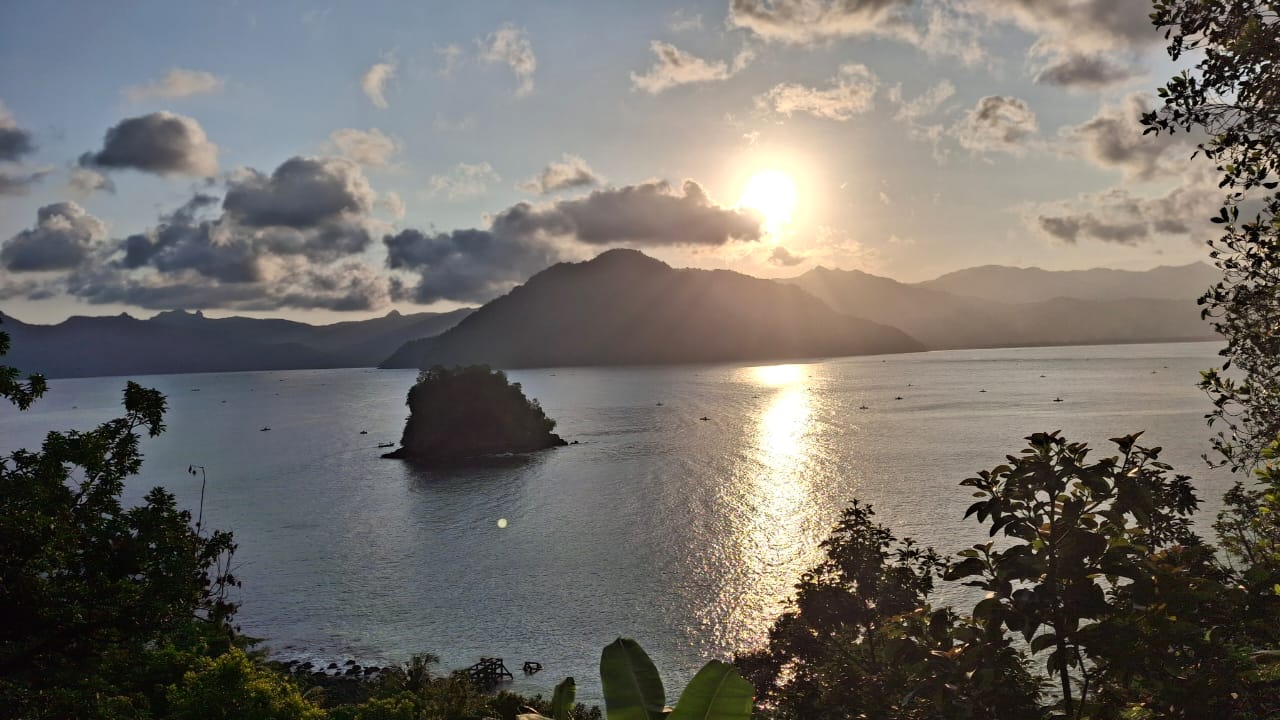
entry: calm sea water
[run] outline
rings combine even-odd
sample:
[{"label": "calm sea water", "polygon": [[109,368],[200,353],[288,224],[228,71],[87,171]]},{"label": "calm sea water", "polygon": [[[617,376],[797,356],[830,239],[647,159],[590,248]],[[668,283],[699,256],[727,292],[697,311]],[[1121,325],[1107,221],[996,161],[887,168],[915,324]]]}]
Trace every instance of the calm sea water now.
[{"label": "calm sea water", "polygon": [[[613,369],[581,368],[510,372],[559,424],[559,433],[578,444],[542,453],[515,467],[429,473],[379,456],[378,443],[399,440],[414,372],[363,369],[156,376],[136,379],[168,394],[168,433],[144,443],[145,470],[127,489],[133,501],[154,485],[165,485],[194,510],[201,484],[185,472],[191,464],[207,467],[206,523],[235,532],[243,630],[263,638],[279,656],[391,662],[425,650],[442,656],[444,667],[463,667],[483,656],[502,656],[517,673],[516,689],[544,692],[565,674],[577,677],[587,699],[596,698],[599,649],[619,635],[633,636],[651,653],[672,688],[680,688],[704,661],[759,645],[799,574],[821,557],[818,544],[851,498],[871,502],[887,525],[950,554],[985,537],[983,529],[960,518],[971,498],[957,483],[1019,450],[1032,431],[1059,429],[1110,454],[1109,437],[1145,429],[1147,442],[1167,447],[1163,459],[1196,478],[1208,520],[1231,478],[1205,468],[1207,399],[1194,387],[1199,371],[1215,363],[1216,344],[1201,343],[941,352],[780,365],[718,365]],[[49,429],[86,428],[118,414],[124,378],[55,380],[47,397],[28,413],[0,409],[0,449],[36,445]],[[542,662],[546,671],[527,680],[518,675],[525,659]]]}]

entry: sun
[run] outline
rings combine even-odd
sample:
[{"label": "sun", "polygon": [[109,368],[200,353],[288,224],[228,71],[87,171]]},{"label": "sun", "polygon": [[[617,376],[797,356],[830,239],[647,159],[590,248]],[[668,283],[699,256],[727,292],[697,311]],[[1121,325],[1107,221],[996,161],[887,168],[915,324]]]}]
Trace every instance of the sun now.
[{"label": "sun", "polygon": [[771,235],[775,235],[785,226],[791,223],[797,202],[797,191],[795,183],[789,175],[782,171],[769,169],[758,172],[751,176],[745,186],[738,202],[738,207],[752,209],[760,213],[764,219],[764,230]]}]

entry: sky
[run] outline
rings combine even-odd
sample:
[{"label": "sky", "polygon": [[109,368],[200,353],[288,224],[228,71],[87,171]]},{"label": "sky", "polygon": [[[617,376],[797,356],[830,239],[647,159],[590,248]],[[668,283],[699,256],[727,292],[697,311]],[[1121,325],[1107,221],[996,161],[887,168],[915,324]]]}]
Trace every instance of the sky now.
[{"label": "sky", "polygon": [[71,315],[150,314],[173,309],[327,322],[484,303],[555,262],[584,260],[612,247],[634,247],[678,267],[725,268],[763,277],[792,277],[816,266],[856,269],[913,283],[974,265],[1142,269],[1204,260],[1220,195],[1210,166],[1191,159],[1196,137],[1143,135],[1139,117],[1174,72],[1144,0],[744,0],[624,2],[9,2],[0,29],[0,309],[25,322],[57,322]]}]

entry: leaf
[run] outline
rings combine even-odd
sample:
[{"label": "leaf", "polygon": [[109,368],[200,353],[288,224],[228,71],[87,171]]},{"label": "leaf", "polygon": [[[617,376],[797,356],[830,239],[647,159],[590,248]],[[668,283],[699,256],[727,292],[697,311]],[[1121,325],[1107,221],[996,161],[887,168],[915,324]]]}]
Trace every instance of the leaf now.
[{"label": "leaf", "polygon": [[576,685],[573,677],[566,677],[562,682],[556,685],[552,699],[552,713],[554,720],[569,720],[569,714],[573,706],[576,695]]},{"label": "leaf", "polygon": [[1033,654],[1041,651],[1056,644],[1057,640],[1057,636],[1052,633],[1046,633],[1033,639],[1030,644],[1030,649]]},{"label": "leaf", "polygon": [[665,691],[660,677],[652,661],[636,641],[620,637],[603,649],[600,665],[601,680],[607,713],[609,720],[662,720],[665,716]]},{"label": "leaf", "polygon": [[730,664],[714,660],[707,663],[694,677],[681,695],[675,708],[668,717],[668,720],[751,720],[754,689],[751,683],[741,677]]}]

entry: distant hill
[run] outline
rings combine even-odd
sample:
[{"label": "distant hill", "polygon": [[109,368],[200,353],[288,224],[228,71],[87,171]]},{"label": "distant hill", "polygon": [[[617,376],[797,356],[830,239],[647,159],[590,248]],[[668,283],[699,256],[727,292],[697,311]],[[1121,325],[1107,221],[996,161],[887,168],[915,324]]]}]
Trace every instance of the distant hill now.
[{"label": "distant hill", "polygon": [[171,311],[144,321],[130,316],[72,317],[55,325],[26,324],[6,315],[0,329],[10,334],[13,348],[3,361],[26,372],[40,372],[50,377],[71,377],[374,366],[409,339],[433,335],[450,328],[471,311],[464,309],[446,313],[422,313],[403,315],[394,311],[380,318],[318,326],[286,320],[236,317],[211,319],[198,312]]},{"label": "distant hill", "polygon": [[1038,268],[1020,268],[990,265],[971,268],[950,273],[917,285],[923,288],[957,295],[1010,303],[1038,302],[1061,298],[1097,301],[1133,298],[1194,301],[1211,285],[1221,279],[1221,271],[1201,262],[1181,266],[1162,266],[1146,271],[1099,269],[1072,271],[1049,271]]},{"label": "distant hill", "polygon": [[438,337],[410,342],[388,358],[381,367],[403,368],[482,363],[504,368],[767,360],[919,351],[924,347],[899,329],[838,313],[801,289],[724,270],[676,269],[634,250],[611,250],[586,263],[560,263],[536,275],[506,295],[487,304]]},{"label": "distant hill", "polygon": [[[1204,275],[1197,266],[1158,268],[1147,273],[1104,271],[1057,272],[988,266],[954,273],[927,283],[907,284],[857,271],[845,271],[817,268],[789,281],[840,311],[899,327],[932,349],[1067,344],[1089,344],[1218,339],[1211,327],[1200,319],[1194,288]],[[1028,301],[1000,301],[979,295],[1034,298]],[[949,285],[972,291],[968,295],[939,290]],[[958,283],[956,278],[968,278],[974,285]],[[1042,290],[1033,293],[1036,278]]]}]

